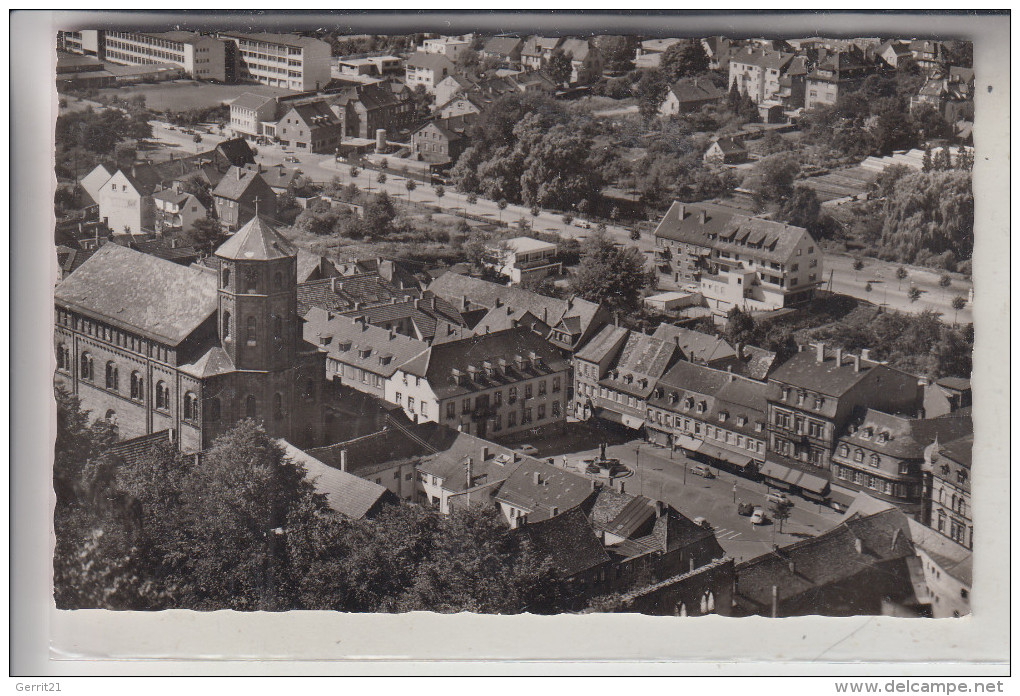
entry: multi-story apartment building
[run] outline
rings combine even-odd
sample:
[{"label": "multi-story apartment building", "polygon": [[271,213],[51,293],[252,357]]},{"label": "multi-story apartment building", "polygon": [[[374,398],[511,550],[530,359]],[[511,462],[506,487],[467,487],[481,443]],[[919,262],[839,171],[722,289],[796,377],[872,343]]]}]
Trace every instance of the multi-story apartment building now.
[{"label": "multi-story apartment building", "polygon": [[230,103],[230,129],[235,136],[242,137],[251,140],[257,140],[266,133],[264,123],[275,123],[278,100],[274,97],[245,92]]},{"label": "multi-story apartment building", "polygon": [[335,153],[341,141],[343,130],[342,122],[325,101],[318,100],[294,104],[276,123],[276,137],[284,147],[289,147],[311,153]]},{"label": "multi-story apartment building", "polygon": [[781,78],[794,58],[794,54],[749,47],[730,53],[729,68],[729,83],[731,87],[735,82],[741,94],[748,94],[755,103],[778,101],[778,95],[781,89]]},{"label": "multi-story apartment building", "polygon": [[169,63],[181,66],[194,79],[202,80],[227,81],[227,47],[225,42],[213,36],[200,34],[196,32],[180,31],[149,33],[106,30],[105,35],[105,61],[126,65],[139,65]]},{"label": "multi-story apartment building", "polygon": [[482,437],[500,438],[538,429],[554,430],[562,427],[566,415],[569,363],[555,346],[526,327],[518,327],[441,343],[436,342],[423,353],[400,366],[387,384],[386,400],[401,406],[409,417],[416,422],[434,421],[455,429]]},{"label": "multi-story apartment building", "polygon": [[835,104],[840,94],[855,90],[865,78],[878,71],[874,61],[870,60],[855,46],[846,50],[830,53],[820,56],[815,68],[806,78],[805,108],[809,109],[819,105],[831,106]]},{"label": "multi-story apartment building", "polygon": [[606,326],[574,356],[574,412],[578,418],[587,419],[593,416],[619,423],[638,431],[645,425],[647,414],[647,400],[652,396],[658,382],[669,368],[680,359],[680,350],[676,343],[616,326]]},{"label": "multi-story apartment building", "polygon": [[688,456],[713,464],[751,474],[756,473],[764,463],[766,454],[767,384],[725,371],[680,360],[659,380],[648,402],[646,433],[650,441],[675,449],[682,448]]},{"label": "multi-story apartment building", "polygon": [[817,343],[809,350],[802,350],[776,369],[769,378],[768,409],[768,456],[763,472],[776,486],[801,488],[805,494],[821,494],[828,485],[833,450],[849,425],[869,408],[891,414],[918,415],[922,408],[923,391],[916,377],[869,359],[869,354],[851,355],[840,349],[827,351],[824,343]]},{"label": "multi-story apartment building", "polygon": [[973,549],[973,525],[971,501],[971,479],[973,435],[968,435],[950,441],[933,443],[926,448],[924,455],[924,480],[922,521],[936,531],[969,550]]},{"label": "multi-story apartment building", "polygon": [[105,30],[83,30],[74,31],[64,31],[58,32],[58,48],[64,51],[77,54],[92,56],[102,60],[104,56]]},{"label": "multi-story apartment building", "polygon": [[655,230],[658,270],[676,284],[700,292],[713,312],[723,314],[735,306],[746,310],[767,311],[790,306],[809,299],[822,278],[823,252],[807,231],[803,228],[761,218],[745,216],[724,208],[707,204],[692,205],[674,202]]},{"label": "multi-story apartment building", "polygon": [[271,86],[298,91],[316,91],[326,86],[331,79],[331,46],[322,40],[290,34],[221,32],[218,37],[236,44],[237,77],[238,81],[252,81]]},{"label": "multi-story apartment building", "polygon": [[471,45],[471,41],[456,37],[439,37],[424,40],[419,50],[423,53],[432,54],[440,54],[445,56],[452,61],[456,61],[460,55],[469,49]]},{"label": "multi-story apartment building", "polygon": [[473,114],[431,120],[411,134],[411,150],[419,159],[436,164],[455,163],[470,143],[467,133],[471,125],[477,120]]},{"label": "multi-story apartment building", "polygon": [[920,419],[888,414],[869,408],[861,420],[850,425],[847,433],[840,438],[832,457],[833,480],[848,489],[865,491],[872,497],[894,503],[908,515],[920,517],[922,505],[922,471],[926,447],[936,441],[948,442],[973,431],[969,410],[931,419]]}]

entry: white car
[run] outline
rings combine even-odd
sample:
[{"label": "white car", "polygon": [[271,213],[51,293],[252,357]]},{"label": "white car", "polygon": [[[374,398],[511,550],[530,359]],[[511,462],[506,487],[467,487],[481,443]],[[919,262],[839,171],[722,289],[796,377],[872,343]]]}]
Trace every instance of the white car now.
[{"label": "white car", "polygon": [[753,512],[751,516],[750,520],[753,525],[760,525],[765,524],[768,520],[764,510],[760,507],[756,507]]},{"label": "white car", "polygon": [[534,456],[538,454],[538,450],[533,446],[529,444],[525,444],[515,448],[515,450],[523,454],[530,456]]}]

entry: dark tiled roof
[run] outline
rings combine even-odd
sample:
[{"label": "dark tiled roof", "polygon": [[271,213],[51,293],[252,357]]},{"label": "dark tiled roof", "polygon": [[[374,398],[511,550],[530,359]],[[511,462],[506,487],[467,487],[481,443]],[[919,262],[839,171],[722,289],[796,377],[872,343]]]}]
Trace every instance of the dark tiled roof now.
[{"label": "dark tiled roof", "polygon": [[308,453],[331,467],[339,469],[341,465],[341,453],[346,451],[347,467],[350,473],[368,475],[375,472],[379,467],[418,459],[434,452],[437,445],[427,442],[422,437],[434,432],[436,424],[430,423],[431,428],[416,427],[402,428],[392,427],[343,442],[322,447],[309,449]]},{"label": "dark tiled roof", "polygon": [[654,502],[643,496],[634,496],[622,509],[605,527],[605,532],[624,538],[630,538],[642,527],[655,517],[655,507]]},{"label": "dark tiled roof", "polygon": [[737,356],[734,348],[724,340],[713,335],[673,325],[661,323],[652,336],[664,341],[672,342],[679,346],[689,361],[708,363]]},{"label": "dark tiled roof", "polygon": [[782,71],[790,62],[794,58],[793,54],[749,48],[732,52],[730,58],[731,63],[735,63],[749,65],[753,65],[763,69],[772,69]]},{"label": "dark tiled roof", "polygon": [[414,68],[430,70],[440,74],[445,70],[448,72],[453,72],[456,66],[446,56],[439,54],[429,54],[420,52],[416,52],[407,59],[406,65]]},{"label": "dark tiled roof", "polygon": [[300,176],[299,169],[285,167],[281,164],[280,164],[260,170],[260,174],[265,181],[273,188],[287,188],[294,180]]},{"label": "dark tiled roof", "polygon": [[259,216],[255,216],[218,248],[215,253],[220,258],[244,261],[257,260],[268,260],[295,257],[297,253],[296,247]]},{"label": "dark tiled roof", "polygon": [[[443,480],[442,488],[452,492],[461,492],[479,486],[505,481],[521,464],[523,459],[533,461],[529,458],[523,458],[510,449],[490,442],[472,435],[440,426],[445,436],[445,441],[433,438],[428,441],[443,448],[434,454],[426,454],[418,465],[418,470]],[[468,486],[466,464],[467,458],[471,458],[472,479]],[[482,448],[487,449],[488,457],[482,460]]]},{"label": "dark tiled roof", "polygon": [[958,391],[966,391],[971,389],[971,384],[969,379],[953,377],[945,377],[937,380],[936,384],[945,388]]},{"label": "dark tiled roof", "polygon": [[[714,406],[715,395],[728,383],[729,376],[724,372],[685,361],[679,361],[659,379],[654,392],[649,400],[649,404],[672,411],[681,411],[685,398],[692,397],[696,404],[700,401],[706,401],[706,406],[701,415],[707,415]],[[691,409],[692,415],[697,412]]]},{"label": "dark tiled roof", "polygon": [[163,446],[172,447],[173,443],[170,430],[164,429],[153,433],[117,442],[106,450],[105,454],[115,458],[127,465],[135,465],[147,458],[158,448]]},{"label": "dark tiled roof", "polygon": [[514,51],[521,47],[522,40],[515,37],[493,37],[486,42],[482,50],[483,53],[505,57],[509,57]]},{"label": "dark tiled roof", "polygon": [[632,330],[622,349],[618,361],[610,375],[617,375],[605,378],[601,382],[618,390],[644,397],[651,393],[657,380],[663,375],[676,355],[678,350],[675,344]]},{"label": "dark tiled roof", "polygon": [[971,467],[972,463],[973,435],[968,435],[939,446],[939,454],[943,455],[955,462],[969,468]]},{"label": "dark tiled roof", "polygon": [[578,509],[573,509],[549,519],[524,525],[519,531],[530,539],[537,554],[548,558],[554,567],[565,577],[569,578],[609,562],[610,558],[582,511]]},{"label": "dark tiled roof", "polygon": [[[851,580],[854,576],[888,562],[913,556],[913,550],[905,517],[897,510],[893,509],[865,517],[853,517],[819,536],[799,542],[740,564],[736,568],[738,601],[745,600],[761,611],[771,606],[773,586],[777,588],[779,601],[783,602],[820,588]],[[818,606],[817,612],[825,614],[825,607]]]},{"label": "dark tiled roof", "polygon": [[189,336],[217,310],[217,283],[215,277],[200,271],[114,244],[105,244],[85,263],[64,280],[55,290],[55,302],[86,314],[141,333],[175,346]]},{"label": "dark tiled roof", "polygon": [[746,153],[746,149],[737,141],[732,138],[724,137],[718,139],[717,143],[724,154],[741,154]]},{"label": "dark tiled roof", "polygon": [[696,78],[685,78],[677,82],[671,86],[671,90],[680,103],[693,102],[697,102],[723,99],[726,95],[726,91],[716,87],[712,83],[707,80],[700,80]]},{"label": "dark tiled roof", "polygon": [[391,376],[398,367],[427,349],[428,344],[391,331],[343,316],[330,316],[326,310],[314,308],[307,313],[303,326],[304,339],[326,351],[331,358],[385,377]]},{"label": "dark tiled roof", "polygon": [[591,481],[585,477],[533,459],[525,459],[507,479],[496,496],[496,500],[526,511],[528,523],[540,522],[553,516],[553,509],[559,514],[575,508],[589,500],[594,494]]},{"label": "dark tiled roof", "polygon": [[937,418],[927,419],[916,419],[893,415],[869,408],[856,431],[841,438],[842,442],[900,459],[923,459],[924,449],[934,441],[948,442],[972,433],[973,423],[969,413],[962,414],[954,413]]},{"label": "dark tiled roof", "polygon": [[891,369],[865,360],[860,360],[860,371],[855,371],[852,359],[847,355],[843,355],[842,364],[837,366],[835,356],[831,351],[825,351],[823,362],[817,362],[816,351],[812,346],[797,353],[775,370],[770,379],[775,381],[832,396],[840,396],[862,379],[873,369]]},{"label": "dark tiled roof", "polygon": [[229,355],[218,345],[214,345],[203,351],[194,362],[181,365],[181,370],[198,378],[204,378],[232,372],[236,369]]},{"label": "dark tiled roof", "polygon": [[232,101],[229,105],[253,110],[257,110],[268,103],[276,101],[274,97],[246,92],[241,95]]},{"label": "dark tiled roof", "polygon": [[231,167],[221,179],[212,192],[214,196],[235,200],[239,200],[255,182],[262,178],[259,173],[251,170],[238,167]]},{"label": "dark tiled roof", "polygon": [[280,440],[286,456],[303,469],[317,492],[325,496],[330,507],[335,511],[350,519],[362,519],[381,503],[389,500],[394,503],[399,502],[386,487],[329,466],[308,453],[297,448],[284,440]]},{"label": "dark tiled roof", "polygon": [[609,325],[604,327],[575,354],[578,359],[599,363],[605,357],[607,352],[614,349],[628,334],[628,329],[618,326]]},{"label": "dark tiled roof", "polygon": [[231,166],[243,166],[251,164],[255,164],[254,154],[246,141],[242,138],[238,137],[220,142],[215,148]]}]

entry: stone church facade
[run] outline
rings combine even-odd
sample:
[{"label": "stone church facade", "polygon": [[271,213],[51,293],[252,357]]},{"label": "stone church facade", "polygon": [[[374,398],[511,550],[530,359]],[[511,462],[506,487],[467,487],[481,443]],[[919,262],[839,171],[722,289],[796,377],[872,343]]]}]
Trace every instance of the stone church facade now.
[{"label": "stone church facade", "polygon": [[252,418],[262,423],[268,433],[305,448],[324,444],[327,397],[324,353],[303,339],[296,299],[296,249],[265,222],[255,217],[217,250],[218,268],[185,267],[117,245],[107,244],[60,284],[55,291],[57,372],[56,381],[77,396],[94,417],[114,419],[122,437],[127,438],[174,428],[182,451],[200,451],[240,419]]}]

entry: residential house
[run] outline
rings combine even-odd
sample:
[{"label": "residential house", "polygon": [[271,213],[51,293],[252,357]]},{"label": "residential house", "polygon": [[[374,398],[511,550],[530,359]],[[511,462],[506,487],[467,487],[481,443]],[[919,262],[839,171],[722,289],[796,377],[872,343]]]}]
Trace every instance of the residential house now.
[{"label": "residential house", "polygon": [[972,405],[973,396],[969,378],[945,377],[937,380],[933,383],[926,383],[924,389],[924,414],[926,418],[935,418],[952,413]]},{"label": "residential house", "polygon": [[546,296],[514,286],[507,286],[447,271],[429,285],[429,291],[446,300],[463,313],[481,309],[486,310],[469,326],[477,332],[484,332],[486,326],[495,325],[496,314],[508,315],[514,320],[520,320],[527,312],[550,328],[545,338],[568,355],[579,349],[604,326],[612,322],[612,315],[605,306],[574,297],[565,300]]},{"label": "residential house", "polygon": [[684,360],[731,372],[764,382],[771,371],[776,365],[776,353],[750,345],[737,343],[732,345],[716,336],[662,322],[653,334],[657,338],[675,342],[681,350],[681,355]]},{"label": "residential house", "polygon": [[803,349],[777,368],[769,378],[768,413],[768,458],[761,473],[769,479],[771,484],[785,489],[799,489],[808,497],[823,496],[832,474],[832,455],[840,438],[851,424],[869,409],[889,414],[917,415],[921,409],[922,391],[916,377],[870,359],[868,350],[854,356],[840,349],[828,350],[821,341],[807,350]]},{"label": "residential house", "polygon": [[411,55],[405,63],[405,82],[409,88],[413,89],[419,85],[423,86],[428,93],[434,95],[436,86],[446,77],[456,71],[456,67],[453,62],[443,55],[422,53],[418,52]]},{"label": "residential house", "polygon": [[518,284],[551,276],[559,276],[562,272],[562,264],[556,260],[558,249],[556,244],[527,237],[516,237],[502,242],[488,249],[492,261],[487,264],[498,274],[508,278],[511,284]]},{"label": "residential house", "polygon": [[539,70],[543,68],[554,50],[559,48],[564,39],[560,37],[549,37],[531,36],[521,48],[520,58],[523,67],[528,70]]},{"label": "residential house", "polygon": [[755,103],[770,101],[777,101],[781,87],[780,80],[795,57],[793,53],[775,51],[749,46],[730,53],[728,84],[732,86],[735,82],[741,94],[748,94]]},{"label": "residential house", "polygon": [[868,59],[860,50],[854,47],[847,50],[824,54],[819,57],[814,70],[806,77],[806,95],[804,105],[807,110],[819,105],[831,106],[835,104],[840,94],[856,90],[866,77],[878,72],[874,62]]},{"label": "residential house", "polygon": [[461,54],[470,49],[471,45],[471,41],[460,37],[455,37],[443,36],[438,38],[424,39],[422,44],[418,50],[427,54],[440,54],[455,62]]},{"label": "residential house", "polygon": [[703,161],[707,163],[718,164],[737,164],[749,161],[749,153],[739,140],[731,137],[721,137],[712,143],[703,156]]},{"label": "residential house", "polygon": [[614,326],[605,326],[599,334],[575,354],[573,361],[575,380],[575,415],[584,419],[596,417],[622,424],[634,430],[641,430],[645,425],[647,414],[647,399],[652,396],[657,382],[680,357],[680,352],[675,343],[661,340],[652,336]]},{"label": "residential house", "polygon": [[701,43],[705,51],[709,58],[709,69],[723,72],[728,74],[730,56],[733,51],[739,50],[739,42],[720,36],[716,36],[701,39]]},{"label": "residential house", "polygon": [[786,117],[785,110],[795,111],[801,109],[805,102],[807,77],[809,73],[807,56],[797,55],[790,61],[780,79],[780,90],[775,96],[779,103],[768,101],[759,104],[759,113],[764,123],[781,123]]},{"label": "residential house", "polygon": [[340,120],[325,101],[314,101],[294,105],[285,115],[278,120],[276,128],[276,136],[283,147],[290,147],[312,153],[335,153],[343,135],[343,126]]},{"label": "residential house", "polygon": [[544,520],[522,524],[517,529],[517,533],[527,538],[536,554],[547,559],[569,588],[557,601],[562,611],[581,610],[592,597],[605,593],[613,573],[611,558],[581,507],[576,507]]},{"label": "residential house", "polygon": [[924,454],[924,472],[922,521],[937,532],[969,550],[973,550],[973,523],[971,497],[971,478],[973,438],[971,434],[942,442],[936,441],[927,447]]},{"label": "residential house", "polygon": [[974,74],[973,69],[951,67],[947,76],[936,76],[928,80],[920,89],[917,95],[911,97],[910,109],[914,111],[924,106],[930,106],[944,118],[946,122],[953,124],[960,120],[973,120]]},{"label": "residential house", "polygon": [[528,329],[521,327],[441,343],[437,341],[422,354],[399,366],[393,378],[388,381],[386,399],[403,407],[409,418],[416,422],[434,421],[482,437],[500,438],[537,430],[554,431],[562,428],[566,414],[565,398],[569,376],[569,362],[562,357],[558,348]]},{"label": "residential house", "polygon": [[593,83],[602,77],[604,66],[604,60],[599,50],[587,39],[568,39],[563,40],[557,49],[562,51],[566,56],[570,58],[572,69],[569,81],[570,85],[584,85]]},{"label": "residential house", "polygon": [[386,487],[324,463],[308,452],[297,448],[285,440],[279,440],[286,457],[303,471],[317,493],[324,496],[330,508],[344,517],[353,520],[370,519],[380,513],[387,505],[398,504],[400,499]]},{"label": "residential house", "polygon": [[707,204],[692,205],[674,202],[655,230],[658,270],[677,285],[695,290],[703,295],[709,308],[719,315],[736,306],[745,310],[768,311],[790,306],[810,299],[816,286],[821,282],[823,253],[809,233],[803,228],[761,218],[741,215],[728,208]]},{"label": "residential house", "polygon": [[931,618],[957,618],[971,614],[970,596],[973,584],[973,564],[972,551],[954,542],[914,519],[907,519],[915,552],[921,562],[931,602]]},{"label": "residential house", "polygon": [[264,122],[276,122],[277,98],[270,96],[246,92],[230,102],[230,129],[234,136],[257,141],[264,135]]},{"label": "residential house", "polygon": [[912,517],[920,517],[922,512],[922,473],[925,449],[938,440],[948,442],[970,433],[974,430],[969,410],[938,418],[926,419],[911,418],[884,413],[868,408],[860,422],[851,423],[847,432],[840,438],[832,459],[833,481],[848,489],[865,491],[874,498],[892,503]]},{"label": "residential house", "polygon": [[196,221],[207,217],[208,211],[194,195],[173,188],[160,191],[152,195],[155,207],[154,216],[154,230],[160,234],[168,234],[190,230]]},{"label": "residential house", "polygon": [[427,343],[399,334],[394,330],[373,326],[360,317],[356,318],[338,315],[323,309],[313,308],[304,315],[303,332],[305,340],[326,352],[326,377],[334,381],[385,400],[387,392],[386,384],[393,376],[399,366],[428,349]]},{"label": "residential house", "polygon": [[344,136],[371,139],[376,138],[377,131],[381,129],[392,135],[400,134],[413,126],[415,116],[414,105],[409,92],[401,93],[396,92],[387,85],[361,85],[329,99],[334,109],[342,119]]},{"label": "residential house", "polygon": [[913,57],[909,44],[898,40],[890,39],[879,45],[874,51],[874,55],[880,59],[888,66],[894,69],[898,68],[901,60],[907,57]]},{"label": "residential house", "polygon": [[435,88],[436,105],[445,105],[454,97],[470,90],[473,86],[477,84],[476,81],[466,76],[458,74],[449,74],[438,83]]},{"label": "residential house", "polygon": [[265,32],[257,33],[228,32],[219,32],[218,37],[235,44],[236,76],[239,81],[250,81],[300,92],[316,91],[326,86],[331,78],[330,70],[331,48],[329,43],[314,38],[295,35]]},{"label": "residential house", "polygon": [[288,168],[281,163],[268,167],[263,167],[257,164],[254,168],[248,167],[259,173],[277,196],[290,192],[291,187],[302,175],[301,169],[296,168]]},{"label": "residential house", "polygon": [[475,116],[472,114],[432,120],[413,132],[411,136],[411,151],[417,159],[436,164],[444,164],[455,163],[463,152],[470,144],[468,130],[475,121]]},{"label": "residential house", "polygon": [[868,516],[854,515],[827,532],[775,550],[736,565],[735,612],[737,616],[785,617],[814,615],[833,616],[889,615],[900,616],[918,616],[930,613],[922,568],[911,541],[907,521],[898,510],[888,510]]},{"label": "residential house", "polygon": [[931,74],[941,69],[945,61],[945,50],[942,42],[935,40],[923,39],[925,40],[912,40],[909,44],[910,50],[915,62],[925,71]]},{"label": "residential house", "polygon": [[520,38],[511,36],[498,36],[489,39],[479,52],[481,56],[495,59],[499,61],[501,66],[509,68],[517,67],[521,65],[524,43]]},{"label": "residential house", "polygon": [[239,228],[255,218],[256,214],[271,218],[276,215],[276,194],[258,172],[239,167],[231,167],[212,192],[218,219],[226,230],[231,231]]},{"label": "residential house", "polygon": [[726,97],[726,91],[718,88],[707,79],[694,77],[682,79],[671,85],[662,104],[659,108],[659,114],[663,116],[670,116],[695,112],[706,106],[718,103]]},{"label": "residential house", "polygon": [[151,196],[152,188],[144,184],[131,174],[119,170],[98,188],[98,202],[101,216],[109,229],[117,233],[137,234],[153,230],[155,223],[155,204]]},{"label": "residential house", "polygon": [[578,507],[595,498],[596,494],[593,480],[581,475],[541,461],[531,459],[522,461],[500,486],[494,497],[507,523],[513,528],[546,520]]}]

